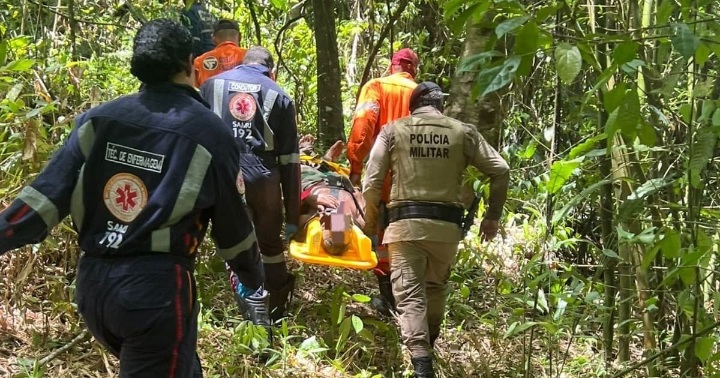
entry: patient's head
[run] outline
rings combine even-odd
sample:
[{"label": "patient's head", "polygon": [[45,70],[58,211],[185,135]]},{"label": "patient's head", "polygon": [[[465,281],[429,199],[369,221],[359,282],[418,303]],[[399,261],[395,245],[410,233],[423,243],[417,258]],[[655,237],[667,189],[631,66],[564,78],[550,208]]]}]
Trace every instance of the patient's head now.
[{"label": "patient's head", "polygon": [[327,253],[334,255],[340,255],[346,252],[352,240],[352,229],[353,225],[351,216],[340,211],[333,213],[326,213],[320,216],[320,221],[323,227],[323,247]]}]

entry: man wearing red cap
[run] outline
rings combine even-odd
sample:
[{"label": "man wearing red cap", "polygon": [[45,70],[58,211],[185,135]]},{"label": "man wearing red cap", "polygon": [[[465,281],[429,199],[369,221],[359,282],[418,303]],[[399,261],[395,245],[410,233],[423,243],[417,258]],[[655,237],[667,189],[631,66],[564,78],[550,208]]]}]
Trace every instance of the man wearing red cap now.
[{"label": "man wearing red cap", "polygon": [[247,50],[238,46],[240,35],[238,23],[232,20],[222,19],[215,24],[212,39],[216,47],[194,59],[195,79],[195,86],[198,88],[209,78],[231,69],[241,64],[246,54]]},{"label": "man wearing red cap", "polygon": [[[360,178],[365,160],[369,153],[378,134],[383,126],[392,121],[410,114],[409,108],[410,96],[417,85],[414,80],[419,64],[418,56],[414,51],[405,47],[394,54],[391,61],[390,75],[371,80],[362,87],[355,111],[350,137],[347,144],[347,156],[349,160],[351,172],[350,179],[354,186],[360,186]],[[381,312],[387,315],[395,308],[389,272],[390,270],[387,250],[384,245],[375,248],[379,262],[375,272],[378,279],[381,298],[373,298],[372,305]],[[385,190],[382,198],[385,203],[389,193],[389,180],[386,180]],[[381,229],[379,237],[383,238]]]}]

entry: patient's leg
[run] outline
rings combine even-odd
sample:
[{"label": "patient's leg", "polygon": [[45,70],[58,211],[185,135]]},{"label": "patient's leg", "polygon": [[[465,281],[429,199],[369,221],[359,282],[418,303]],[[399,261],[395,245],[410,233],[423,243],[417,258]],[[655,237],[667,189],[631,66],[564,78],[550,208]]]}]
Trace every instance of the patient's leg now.
[{"label": "patient's leg", "polygon": [[323,159],[328,161],[335,162],[340,156],[341,155],[344,148],[344,144],[342,141],[338,140],[330,147],[324,156]]}]

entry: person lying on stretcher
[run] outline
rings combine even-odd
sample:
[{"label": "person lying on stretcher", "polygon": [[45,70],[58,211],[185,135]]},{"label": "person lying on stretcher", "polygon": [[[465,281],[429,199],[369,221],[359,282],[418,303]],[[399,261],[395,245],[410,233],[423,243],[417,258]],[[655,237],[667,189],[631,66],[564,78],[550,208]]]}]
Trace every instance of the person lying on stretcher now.
[{"label": "person lying on stretcher", "polygon": [[[344,145],[342,141],[337,141],[322,158],[314,155],[313,150],[315,139],[312,135],[305,135],[300,139],[301,169],[301,181],[302,187],[300,224],[305,225],[317,216],[323,228],[323,247],[328,254],[339,255],[346,251],[351,242],[353,224],[363,229],[364,223],[362,210],[364,206],[364,200],[361,191],[351,185],[348,178],[349,170],[336,162],[342,152]],[[297,240],[302,240],[306,237],[305,232],[307,228],[303,227],[293,238]]]}]

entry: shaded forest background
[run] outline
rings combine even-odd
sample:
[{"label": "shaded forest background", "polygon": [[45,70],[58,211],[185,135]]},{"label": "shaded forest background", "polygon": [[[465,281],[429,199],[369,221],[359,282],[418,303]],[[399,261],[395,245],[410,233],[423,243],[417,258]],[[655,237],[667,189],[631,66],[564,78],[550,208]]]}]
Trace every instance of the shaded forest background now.
[{"label": "shaded forest background", "polygon": [[[474,124],[512,165],[512,187],[503,222],[503,240],[481,245],[473,233],[464,242],[453,273],[446,324],[438,345],[439,377],[719,377],[720,302],[718,260],[720,204],[717,138],[720,134],[720,30],[719,3],[708,0],[585,0],[579,1],[453,0],[343,1],[321,0],[210,0],[205,3],[217,17],[231,17],[241,22],[243,46],[262,44],[274,52],[279,67],[278,80],[296,100],[300,127],[326,145],[346,135],[360,84],[386,73],[392,51],[411,46],[422,58],[418,81],[434,80],[450,93],[445,113]],[[0,0],[0,208],[4,208],[40,169],[68,133],[75,115],[104,101],[135,91],[140,83],[127,71],[134,31],[146,20],[159,17],[178,18],[181,4],[154,1]],[[290,318],[281,329],[278,344],[270,346],[241,318],[233,303],[222,264],[208,243],[202,251],[198,268],[201,310],[200,352],[207,377],[402,377],[410,363],[393,320],[380,318],[366,304],[375,287],[370,273],[291,264],[301,278]],[[79,252],[68,220],[44,242],[0,257],[0,377],[106,377],[117,372],[117,363],[85,333],[73,305],[74,268]],[[468,181],[478,193],[487,191],[484,179],[468,170]],[[270,347],[274,358],[261,363],[253,350]]]}]

